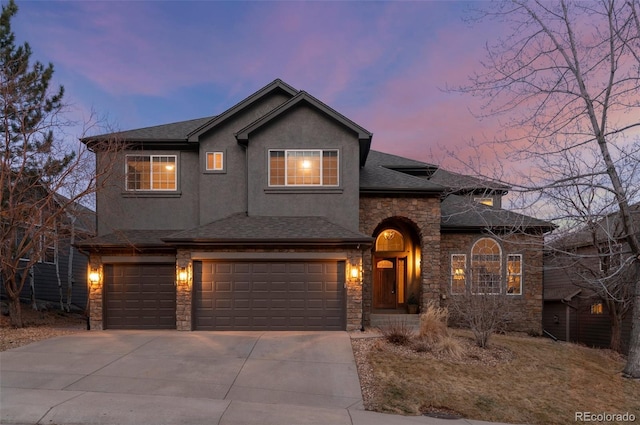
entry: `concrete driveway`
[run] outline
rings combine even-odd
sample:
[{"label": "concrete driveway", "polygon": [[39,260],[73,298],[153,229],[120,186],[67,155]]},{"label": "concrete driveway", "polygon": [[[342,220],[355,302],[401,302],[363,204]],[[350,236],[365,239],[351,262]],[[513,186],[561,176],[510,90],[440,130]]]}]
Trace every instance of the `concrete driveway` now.
[{"label": "concrete driveway", "polygon": [[0,353],[0,423],[7,424],[107,425],[152,424],[156,425],[205,424],[225,425],[312,424],[350,425],[357,424],[469,424],[475,421],[443,421],[421,417],[404,417],[363,411],[361,392],[349,335],[345,332],[189,332],[167,331],[103,331],[76,334],[50,339]]}]

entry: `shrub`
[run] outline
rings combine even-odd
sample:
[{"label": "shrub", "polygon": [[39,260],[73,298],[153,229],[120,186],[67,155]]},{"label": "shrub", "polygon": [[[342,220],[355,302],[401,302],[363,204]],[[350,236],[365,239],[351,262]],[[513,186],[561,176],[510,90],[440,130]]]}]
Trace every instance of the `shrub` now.
[{"label": "shrub", "polygon": [[462,359],[465,353],[465,349],[463,345],[459,341],[459,340],[451,336],[445,336],[439,340],[436,344],[434,349],[439,353],[444,354],[453,359],[458,360]]},{"label": "shrub", "polygon": [[503,294],[486,294],[478,293],[472,294],[468,292],[465,294],[456,295],[449,304],[452,310],[454,318],[457,322],[468,327],[472,331],[476,344],[483,349],[488,347],[491,335],[505,329],[510,321],[512,314],[512,307],[507,295]]},{"label": "shrub", "polygon": [[411,327],[407,323],[407,321],[402,319],[393,321],[389,319],[387,325],[381,328],[380,331],[385,339],[390,343],[397,345],[407,345],[411,341],[414,336],[414,333]]},{"label": "shrub", "polygon": [[412,342],[412,349],[415,351],[420,353],[427,352],[431,351],[432,346],[432,342],[424,338],[419,337]]},{"label": "shrub", "polygon": [[448,308],[436,306],[434,302],[429,302],[425,312],[420,315],[420,337],[428,340],[432,342],[436,342],[448,336],[447,324],[449,315]]}]

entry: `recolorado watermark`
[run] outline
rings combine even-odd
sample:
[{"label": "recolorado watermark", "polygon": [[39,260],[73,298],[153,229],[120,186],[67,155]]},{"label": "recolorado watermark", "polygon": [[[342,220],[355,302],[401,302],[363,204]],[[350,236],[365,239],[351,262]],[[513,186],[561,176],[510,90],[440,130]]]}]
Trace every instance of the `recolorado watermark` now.
[{"label": "recolorado watermark", "polygon": [[636,415],[632,413],[627,412],[623,413],[615,413],[603,412],[599,413],[589,412],[584,411],[582,412],[575,412],[575,422],[613,422],[620,423],[627,422],[631,423],[636,421]]}]

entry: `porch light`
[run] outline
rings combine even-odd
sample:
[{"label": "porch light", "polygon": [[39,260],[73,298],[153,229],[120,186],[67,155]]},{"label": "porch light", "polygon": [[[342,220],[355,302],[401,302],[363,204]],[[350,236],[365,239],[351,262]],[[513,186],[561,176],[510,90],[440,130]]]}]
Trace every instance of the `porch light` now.
[{"label": "porch light", "polygon": [[89,273],[89,280],[91,284],[95,285],[95,284],[99,283],[100,279],[100,273],[98,268],[91,268],[90,272]]},{"label": "porch light", "polygon": [[351,269],[351,278],[353,279],[357,279],[359,276],[359,271],[357,267],[356,266],[352,266]]},{"label": "porch light", "polygon": [[185,284],[187,282],[188,278],[188,272],[187,267],[180,267],[178,273],[178,279],[179,283]]}]

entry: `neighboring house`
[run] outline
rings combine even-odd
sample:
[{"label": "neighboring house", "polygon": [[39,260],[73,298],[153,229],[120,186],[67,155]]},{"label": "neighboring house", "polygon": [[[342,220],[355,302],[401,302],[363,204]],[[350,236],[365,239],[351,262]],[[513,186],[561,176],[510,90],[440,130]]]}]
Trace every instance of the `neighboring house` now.
[{"label": "neighboring house", "polygon": [[[560,340],[575,342],[595,347],[609,348],[615,319],[610,309],[623,307],[622,302],[627,303],[628,312],[619,324],[621,331],[621,351],[626,353],[629,348],[633,306],[631,293],[627,291],[632,287],[627,274],[617,270],[628,256],[628,246],[622,239],[622,227],[617,214],[611,214],[596,222],[590,229],[586,227],[561,238],[551,241],[545,254],[544,267],[544,296],[543,329]],[[640,204],[632,206],[632,214],[636,223],[640,223]],[[598,284],[600,279],[607,284],[606,290]],[[619,300],[616,306],[612,306],[612,298]],[[609,291],[610,297],[602,296]]]},{"label": "neighboring house", "polygon": [[[176,328],[182,330],[275,330],[298,329],[354,330],[370,325],[372,313],[401,312],[413,293],[423,308],[431,301],[441,303],[473,282],[484,291],[508,296],[518,313],[513,328],[541,332],[543,234],[553,229],[549,223],[500,209],[501,198],[509,188],[445,171],[438,166],[371,150],[372,133],[307,93],[276,80],[219,115],[84,139],[85,144],[97,151],[98,163],[116,161],[115,171],[97,197],[98,237],[80,244],[90,255],[91,328]],[[121,141],[126,149],[111,158],[100,152],[95,143],[109,139]]]},{"label": "neighboring house", "polygon": [[[40,259],[33,267],[33,285],[31,285],[31,277],[28,278],[20,293],[20,298],[25,302],[45,302],[71,310],[86,310],[88,299],[87,272],[88,262],[88,256],[80,252],[73,244],[95,236],[96,219],[95,212],[78,203],[72,203],[60,220],[56,220],[55,228],[51,228],[49,232],[43,233],[36,246],[41,251],[39,255]],[[51,198],[52,202],[62,205],[69,204],[70,200],[61,195],[55,194]],[[0,284],[0,296],[6,297],[4,285]],[[25,232],[18,232],[19,237],[25,237]],[[38,221],[42,221],[42,217],[33,217]],[[48,214],[45,209],[40,214]],[[25,229],[32,227],[30,223]]]}]

